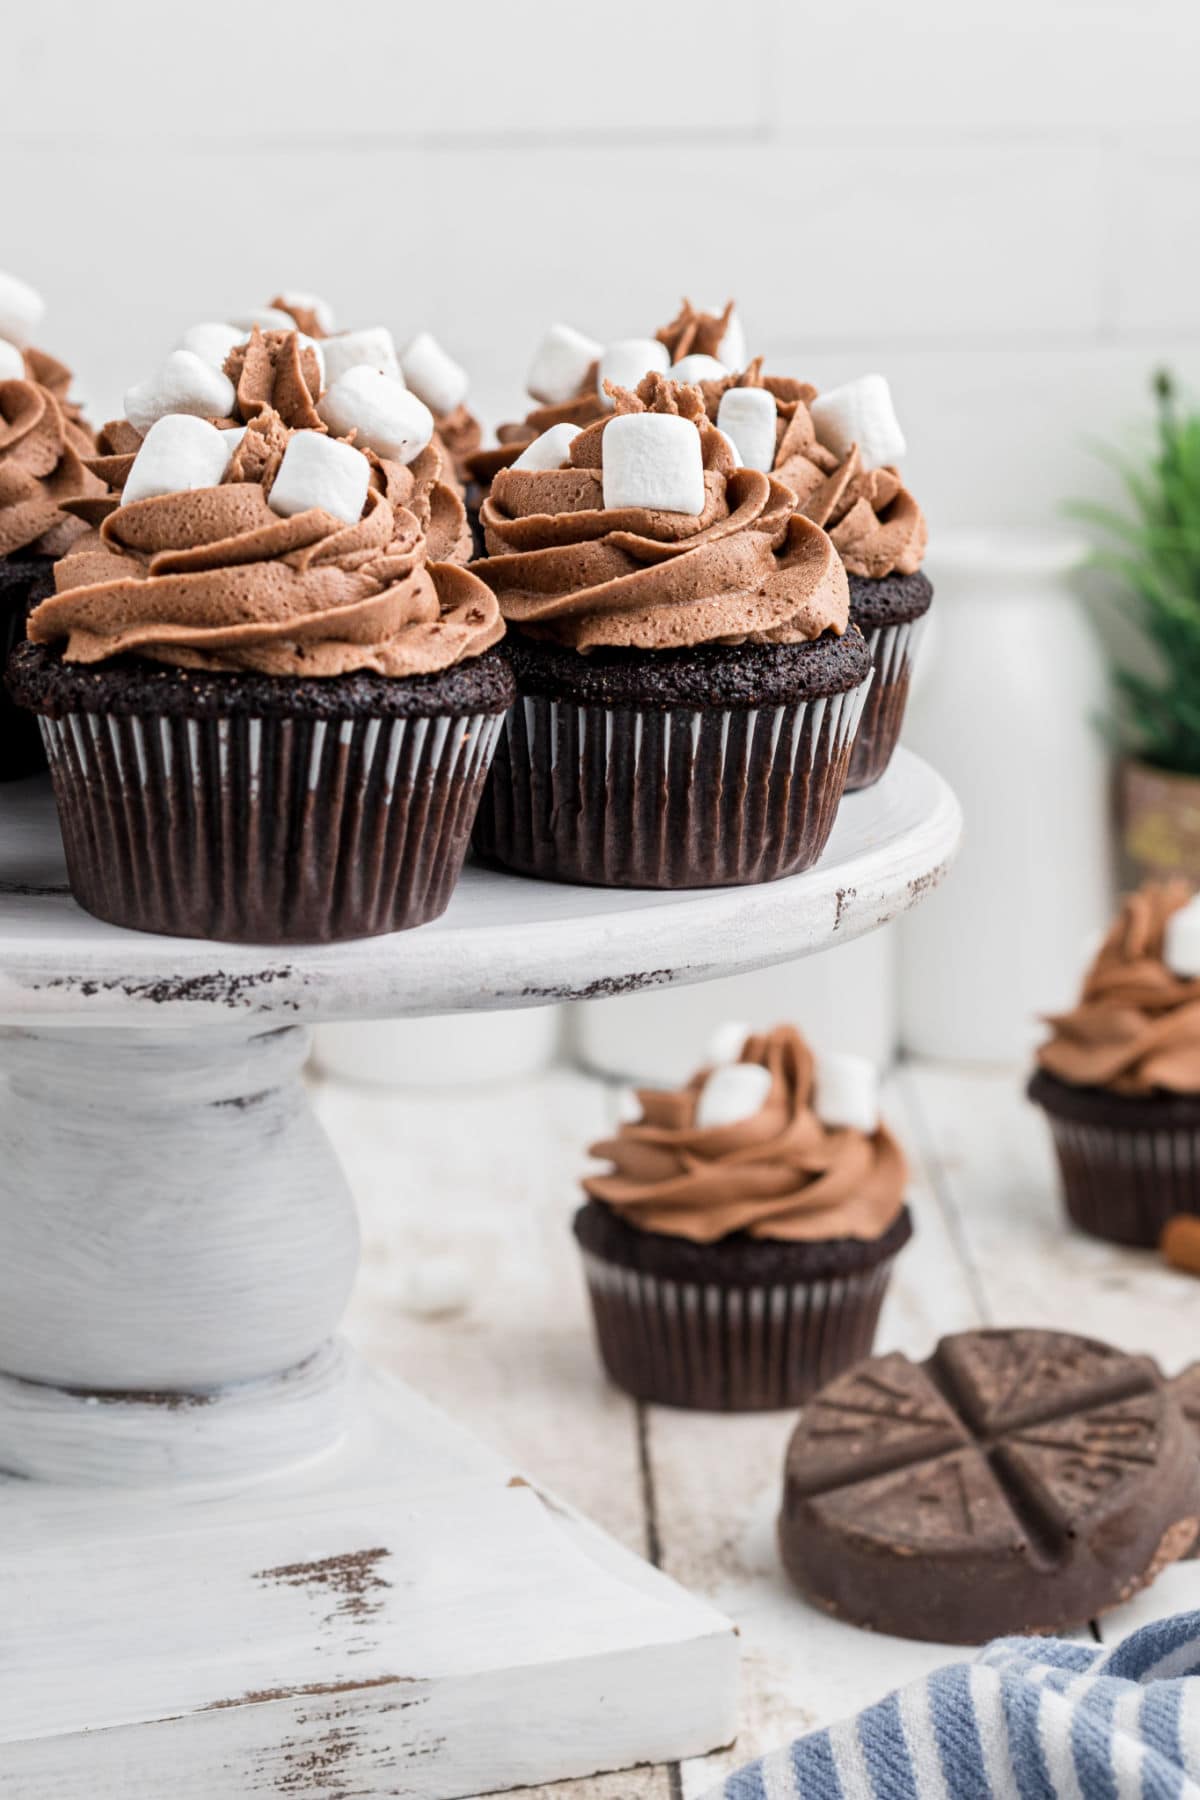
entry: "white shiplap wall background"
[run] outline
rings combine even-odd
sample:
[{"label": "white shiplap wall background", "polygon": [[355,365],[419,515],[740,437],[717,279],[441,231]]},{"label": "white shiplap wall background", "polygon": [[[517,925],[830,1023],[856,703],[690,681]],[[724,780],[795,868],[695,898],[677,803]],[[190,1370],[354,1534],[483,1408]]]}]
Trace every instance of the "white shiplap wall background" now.
[{"label": "white shiplap wall background", "polygon": [[752,340],[776,367],[826,383],[878,366],[891,375],[912,448],[907,470],[934,524],[1048,522],[1064,496],[1104,487],[1086,440],[1119,432],[1143,413],[1147,372],[1164,358],[1200,385],[1200,127],[1195,123],[1200,11],[1194,0],[910,0],[687,0],[611,0],[595,10],[564,0],[256,4],[211,0],[202,9],[131,0],[102,8],[20,8],[4,26],[0,263],[42,287],[51,306],[42,339],[74,364],[97,417],[105,417],[187,323],[265,301],[282,284],[326,291],[347,323],[387,322],[401,335],[427,324],[474,372],[476,406],[490,420],[512,413],[535,337],[553,315],[607,338],[653,330],[686,292],[705,300],[736,293]]}]

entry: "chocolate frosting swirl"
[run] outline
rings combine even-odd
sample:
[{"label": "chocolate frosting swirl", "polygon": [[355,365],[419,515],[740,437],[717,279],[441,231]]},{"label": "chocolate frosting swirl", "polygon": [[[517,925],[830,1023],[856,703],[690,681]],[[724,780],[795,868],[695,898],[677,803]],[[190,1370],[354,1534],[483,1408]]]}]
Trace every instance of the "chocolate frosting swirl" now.
[{"label": "chocolate frosting swirl", "polygon": [[857,446],[843,459],[820,443],[808,408],[818,390],[793,378],[762,375],[762,358],[756,358],[741,375],[701,384],[710,416],[715,421],[722,394],[734,386],[764,387],[775,399],[777,412],[775,457],[772,474],[793,492],[801,512],[828,532],[848,573],[877,579],[892,573],[912,574],[922,565],[928,530],[923,513],[893,466],[864,471]]},{"label": "chocolate frosting swirl", "polygon": [[[361,520],[349,525],[318,508],[284,519],[270,509],[268,495],[291,432],[277,411],[265,405],[253,415],[220,486],[143,499],[124,507],[110,498],[93,530],[56,566],[56,593],[32,612],[28,629],[33,642],[65,644],[65,660],[89,664],[128,652],[177,667],[288,676],[333,676],[363,669],[398,678],[435,672],[488,649],[504,632],[495,600],[487,588],[464,569],[432,557],[426,526],[439,463],[431,448],[407,468],[368,453],[372,481]],[[108,437],[111,454],[99,460],[121,482],[133,458],[123,447],[132,428],[117,425]]]},{"label": "chocolate frosting swirl", "polygon": [[657,340],[664,344],[675,363],[690,354],[702,354],[718,357],[736,305],[731,299],[720,313],[708,313],[696,308],[686,297],[676,317],[655,333]]},{"label": "chocolate frosting swirl", "polygon": [[[600,645],[660,649],[708,643],[797,642],[814,639],[829,629],[843,634],[848,620],[848,587],[844,571],[826,535],[795,512],[792,493],[767,474],[735,467],[726,439],[710,425],[699,390],[652,373],[632,392],[615,389],[615,411],[571,441],[569,463],[559,470],[504,470],[498,475],[480,513],[489,555],[472,566],[496,593],[504,618],[527,632],[585,652]],[[613,416],[643,410],[677,414],[692,421],[700,434],[706,503],[700,515],[637,508],[605,509],[601,474],[603,434]]]},{"label": "chocolate frosting swirl", "polygon": [[1072,1011],[1048,1018],[1053,1034],[1037,1053],[1040,1067],[1070,1085],[1105,1088],[1121,1094],[1144,1095],[1157,1091],[1200,1095],[1200,979],[1187,979],[1174,974],[1163,961],[1166,923],[1191,897],[1187,883],[1175,881],[1163,884],[1150,883],[1127,899],[1086,975],[1079,1003]]},{"label": "chocolate frosting swirl", "polygon": [[751,1117],[729,1125],[699,1129],[694,1122],[698,1098],[710,1071],[702,1070],[680,1091],[639,1090],[642,1119],[621,1125],[616,1137],[593,1145],[591,1154],[614,1164],[612,1173],[584,1178],[584,1190],[638,1228],[708,1244],[742,1231],[756,1238],[796,1241],[879,1238],[902,1212],[907,1173],[902,1151],[884,1126],[870,1136],[848,1128],[828,1129],[813,1112],[814,1064],[810,1050],[794,1028],[783,1026],[748,1039],[739,1060],[768,1068],[772,1084],[762,1108]]},{"label": "chocolate frosting swirl", "polygon": [[95,446],[79,407],[68,399],[71,373],[65,366],[39,349],[24,350],[25,378],[0,382],[0,557],[22,549],[53,557],[63,554],[85,527],[65,509],[69,503],[104,494],[104,483],[86,466]]}]

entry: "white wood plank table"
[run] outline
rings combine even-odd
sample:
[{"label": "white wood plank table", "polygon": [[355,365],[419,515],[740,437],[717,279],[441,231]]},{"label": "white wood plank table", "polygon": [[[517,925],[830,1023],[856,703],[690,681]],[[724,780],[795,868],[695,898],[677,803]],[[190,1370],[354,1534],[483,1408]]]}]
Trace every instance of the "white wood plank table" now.
[{"label": "white wood plank table", "polygon": [[[592,1346],[585,1291],[569,1228],[588,1143],[612,1121],[618,1087],[564,1068],[532,1081],[461,1092],[396,1093],[319,1082],[316,1106],[346,1166],[363,1218],[366,1254],[348,1322],[351,1335],[376,1363],[404,1375],[481,1436],[539,1474],[586,1515],[734,1619],[742,1638],[740,1733],[734,1750],[678,1766],[649,1768],[524,1791],[554,1800],[695,1800],[728,1770],[798,1734],[872,1702],[906,1679],[965,1653],[862,1633],[811,1610],[787,1587],[772,1539],[789,1415],[715,1416],[636,1406],[604,1381]],[[889,1081],[886,1110],[911,1155],[917,1233],[898,1265],[881,1326],[879,1345],[923,1355],[944,1332],[986,1323],[1076,1327],[1157,1355],[1170,1370],[1200,1355],[1200,1287],[1149,1255],[1087,1241],[1062,1223],[1042,1118],[1023,1100],[1020,1070],[975,1073],[909,1064]],[[466,1311],[439,1320],[405,1315],[395,1300],[406,1257],[449,1248],[470,1260],[472,1297]],[[1200,1563],[1182,1565],[1100,1627],[1106,1641],[1150,1616],[1200,1603]]]}]

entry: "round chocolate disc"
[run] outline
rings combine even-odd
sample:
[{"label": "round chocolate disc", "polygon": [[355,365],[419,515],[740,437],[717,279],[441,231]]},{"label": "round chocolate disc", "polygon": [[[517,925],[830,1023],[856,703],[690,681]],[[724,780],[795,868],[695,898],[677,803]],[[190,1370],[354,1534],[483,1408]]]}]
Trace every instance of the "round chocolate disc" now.
[{"label": "round chocolate disc", "polygon": [[1076,1626],[1128,1598],[1169,1562],[1189,1553],[1200,1529],[1200,1464],[1192,1425],[1155,1364],[1093,1340],[1042,1330],[991,1330],[947,1336],[924,1364],[895,1353],[865,1360],[826,1385],[807,1404],[788,1448],[779,1536],[784,1563],[804,1594],[827,1611],[861,1626],[908,1638],[968,1645],[1009,1633],[1061,1631]]}]

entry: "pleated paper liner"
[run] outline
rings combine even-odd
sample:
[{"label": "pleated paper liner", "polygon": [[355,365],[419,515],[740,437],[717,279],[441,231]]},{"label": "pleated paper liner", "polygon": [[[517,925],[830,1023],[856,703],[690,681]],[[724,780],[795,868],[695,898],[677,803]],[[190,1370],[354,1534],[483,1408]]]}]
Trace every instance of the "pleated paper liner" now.
[{"label": "pleated paper liner", "polygon": [[854,688],[823,697],[757,709],[684,709],[581,704],[539,695],[521,695],[508,715],[474,831],[475,848],[484,859],[523,874],[585,884],[666,889],[761,883],[801,871],[816,862],[826,845],[844,788],[853,743],[871,676]]},{"label": "pleated paper liner", "polygon": [[908,701],[912,673],[927,614],[912,620],[867,631],[867,640],[874,664],[874,680],[865,705],[852,752],[846,784],[847,791],[859,791],[872,785],[884,775],[899,741]]},{"label": "pleated paper liner", "polygon": [[40,720],[53,777],[72,891],[82,906],[111,923],[158,933],[256,943],[333,942],[418,926],[444,912],[464,860],[472,823],[502,723],[502,712],[461,717],[326,719],[294,716],[193,718],[170,714],[144,716],[81,712]]}]

